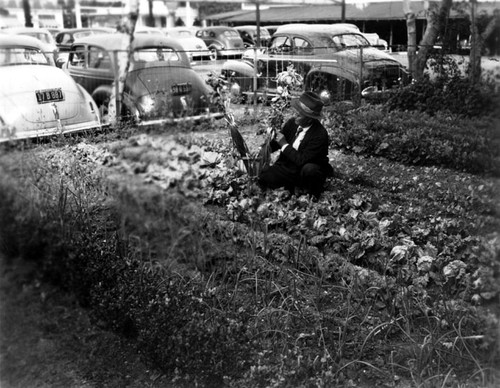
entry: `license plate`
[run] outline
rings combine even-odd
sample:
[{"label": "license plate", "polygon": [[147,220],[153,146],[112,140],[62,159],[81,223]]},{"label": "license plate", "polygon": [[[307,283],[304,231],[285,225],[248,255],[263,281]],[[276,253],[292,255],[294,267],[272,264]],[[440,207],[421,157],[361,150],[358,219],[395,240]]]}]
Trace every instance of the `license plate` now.
[{"label": "license plate", "polygon": [[182,95],[191,93],[192,89],[192,85],[189,83],[184,83],[180,84],[176,84],[172,86],[171,90],[173,95]]},{"label": "license plate", "polygon": [[38,104],[42,104],[59,101],[63,101],[64,99],[64,95],[61,88],[57,88],[59,89],[53,89],[39,90],[35,91],[36,96]]}]

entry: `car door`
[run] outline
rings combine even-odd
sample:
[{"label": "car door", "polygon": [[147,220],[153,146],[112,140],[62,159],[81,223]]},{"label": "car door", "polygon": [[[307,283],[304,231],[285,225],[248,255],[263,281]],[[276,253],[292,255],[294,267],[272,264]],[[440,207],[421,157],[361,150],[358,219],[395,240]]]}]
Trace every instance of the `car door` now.
[{"label": "car door", "polygon": [[83,44],[72,45],[69,55],[67,63],[66,61],[65,69],[77,83],[81,85],[91,94],[92,91],[88,82],[86,74],[88,66],[87,51],[87,47]]},{"label": "car door", "polygon": [[94,82],[94,91],[98,86],[105,85],[111,85],[114,80],[114,74],[112,68],[112,63],[110,53],[106,50],[100,47],[89,45],[88,48],[88,74],[90,79],[88,81],[89,83]]},{"label": "car door", "polygon": [[313,43],[305,38],[300,36],[294,36],[292,39],[292,49],[290,57],[290,62],[293,63],[295,70],[304,77],[308,73],[312,66],[314,57],[314,50]]},{"label": "car door", "polygon": [[292,39],[286,35],[281,35],[273,38],[268,51],[268,61],[259,64],[259,71],[267,74],[272,87],[276,87],[272,82],[280,72],[286,71],[291,64],[293,45]]}]

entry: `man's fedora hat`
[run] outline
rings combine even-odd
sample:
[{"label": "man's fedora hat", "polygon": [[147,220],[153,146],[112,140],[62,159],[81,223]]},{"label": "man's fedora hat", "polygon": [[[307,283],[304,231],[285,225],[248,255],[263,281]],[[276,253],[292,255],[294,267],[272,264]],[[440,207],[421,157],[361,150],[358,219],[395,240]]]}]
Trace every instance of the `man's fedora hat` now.
[{"label": "man's fedora hat", "polygon": [[298,113],[304,116],[319,120],[321,119],[321,111],[324,105],[324,104],[320,98],[316,93],[310,91],[306,91],[297,99],[291,100],[291,107],[295,109]]}]

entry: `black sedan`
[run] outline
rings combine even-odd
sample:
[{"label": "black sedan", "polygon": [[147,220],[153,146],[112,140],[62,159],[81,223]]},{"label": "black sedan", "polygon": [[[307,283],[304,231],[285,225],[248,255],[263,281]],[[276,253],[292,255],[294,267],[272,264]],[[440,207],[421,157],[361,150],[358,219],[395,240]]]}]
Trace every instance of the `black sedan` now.
[{"label": "black sedan", "polygon": [[129,34],[116,33],[87,36],[76,41],[72,45],[68,60],[63,68],[92,95],[101,112],[102,122],[112,124],[118,120],[130,119],[141,125],[157,124],[187,120],[199,120],[223,117],[212,101],[212,90],[200,75],[193,70],[188,57],[180,43],[161,34],[137,34],[131,42]]},{"label": "black sedan", "polygon": [[[222,74],[233,83],[232,91],[237,90],[244,95],[260,95],[270,97],[279,93],[277,76],[291,67],[303,78],[303,90],[315,91],[328,104],[340,100],[354,100],[359,98],[372,96],[399,86],[408,82],[408,73],[402,65],[388,54],[372,46],[362,33],[357,29],[345,24],[337,25],[290,24],[279,27],[272,37],[269,47],[259,50],[256,58],[253,50],[245,53],[241,61],[231,60],[223,65]],[[257,74],[257,89],[254,90],[254,78]]]}]

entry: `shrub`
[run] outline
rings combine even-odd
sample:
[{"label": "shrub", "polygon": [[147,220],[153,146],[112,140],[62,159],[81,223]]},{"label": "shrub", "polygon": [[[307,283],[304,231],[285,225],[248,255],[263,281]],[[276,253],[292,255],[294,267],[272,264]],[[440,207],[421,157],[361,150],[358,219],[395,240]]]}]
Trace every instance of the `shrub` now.
[{"label": "shrub", "polygon": [[500,113],[498,109],[500,98],[493,83],[489,83],[471,84],[469,79],[457,76],[447,79],[440,78],[432,80],[428,77],[421,81],[412,84],[395,92],[389,99],[386,106],[391,110],[414,110],[426,113],[430,115],[435,115],[441,112],[445,114],[448,113],[469,117],[477,117],[483,115],[497,115]]},{"label": "shrub", "polygon": [[333,146],[352,152],[383,157],[411,165],[438,166],[476,173],[488,173],[500,176],[500,131],[499,118],[491,117],[473,120],[454,116],[449,114],[431,115],[414,111],[387,110],[380,106],[366,106],[339,113],[334,110],[328,115],[326,122]]}]

